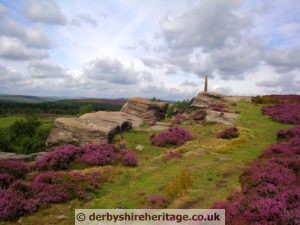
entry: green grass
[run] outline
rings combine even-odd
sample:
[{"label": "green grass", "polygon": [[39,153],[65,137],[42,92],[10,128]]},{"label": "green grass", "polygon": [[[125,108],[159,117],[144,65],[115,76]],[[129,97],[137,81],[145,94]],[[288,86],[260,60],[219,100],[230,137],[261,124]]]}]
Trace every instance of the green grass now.
[{"label": "green grass", "polygon": [[[239,176],[247,165],[252,162],[254,158],[258,157],[265,148],[271,144],[276,142],[275,138],[275,134],[278,129],[286,129],[290,127],[289,125],[280,124],[272,121],[267,117],[261,114],[260,106],[256,106],[245,102],[241,102],[233,109],[241,112],[239,118],[236,122],[235,126],[240,130],[240,137],[232,140],[224,140],[216,138],[216,133],[226,127],[222,125],[201,125],[197,124],[183,126],[192,132],[194,138],[195,139],[176,149],[155,147],[150,145],[149,136],[154,132],[142,133],[144,132],[131,131],[121,135],[129,149],[133,149],[137,155],[139,160],[139,164],[136,168],[121,167],[115,168],[120,172],[114,176],[111,182],[103,184],[102,188],[95,194],[95,198],[91,201],[86,203],[75,201],[65,204],[56,205],[46,209],[40,210],[36,213],[27,217],[22,218],[23,224],[74,224],[74,208],[143,208],[147,207],[147,199],[150,194],[165,194],[165,187],[181,170],[186,169],[191,171],[193,182],[193,188],[183,196],[172,199],[169,208],[209,208],[216,200],[224,200],[232,192],[240,189]],[[180,151],[184,154],[182,158],[168,161],[164,160],[163,154],[170,150]],[[67,215],[68,219],[58,223],[56,217],[62,214]],[[139,151],[135,150],[135,146],[139,144],[145,146],[143,150]]]},{"label": "green grass", "polygon": [[24,118],[23,117],[19,117],[12,116],[8,117],[0,117],[0,128],[6,128],[8,127],[17,120],[20,119]]},{"label": "green grass", "polygon": [[[7,128],[16,121],[21,119],[25,119],[25,117],[17,116],[11,116],[7,117],[0,117],[0,129],[3,128]],[[50,119],[41,119],[39,120],[43,123],[42,124],[41,126],[46,128],[47,127],[52,127],[53,119],[49,118]]]}]

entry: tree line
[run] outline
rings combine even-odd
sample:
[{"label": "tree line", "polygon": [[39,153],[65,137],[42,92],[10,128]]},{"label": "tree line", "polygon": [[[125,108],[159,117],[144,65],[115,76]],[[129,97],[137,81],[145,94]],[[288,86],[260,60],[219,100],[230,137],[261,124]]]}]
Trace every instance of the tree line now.
[{"label": "tree line", "polygon": [[80,110],[83,107],[88,107],[95,111],[101,111],[99,110],[108,111],[117,111],[121,109],[122,105],[111,104],[107,103],[91,102],[78,101],[70,100],[60,100],[58,101],[38,103],[22,103],[4,102],[0,102],[0,116],[21,115],[30,115],[28,116],[37,115],[43,113],[61,115],[75,115],[81,113]]}]

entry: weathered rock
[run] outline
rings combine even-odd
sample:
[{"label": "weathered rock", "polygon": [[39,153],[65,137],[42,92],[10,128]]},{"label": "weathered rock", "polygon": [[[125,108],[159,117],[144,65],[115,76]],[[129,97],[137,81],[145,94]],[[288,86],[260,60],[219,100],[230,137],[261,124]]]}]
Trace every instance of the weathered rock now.
[{"label": "weathered rock", "polygon": [[[93,119],[71,118],[66,118],[63,117],[55,119],[53,127],[48,137],[46,142],[46,146],[50,148],[66,144],[72,144],[77,146],[81,146],[86,144],[97,143],[111,142],[111,141],[115,134],[121,131],[121,127],[120,127],[119,123],[110,121],[105,121]],[[130,125],[126,126],[127,129]]]},{"label": "weathered rock", "polygon": [[140,118],[136,116],[132,115],[122,112],[113,112],[101,111],[97,111],[99,112],[91,113],[87,113],[81,116],[80,118],[83,119],[97,120],[113,122],[117,123],[120,126],[121,130],[126,130],[132,126],[134,128],[136,128],[140,126],[143,122],[144,121]]},{"label": "weathered rock", "polygon": [[136,145],[136,148],[135,149],[139,151],[142,151],[144,148],[144,146],[140,144]]},{"label": "weathered rock", "polygon": [[153,125],[155,126],[151,126],[152,131],[153,130],[160,131],[169,129],[169,126],[157,125]]},{"label": "weathered rock", "polygon": [[218,93],[210,92],[200,92],[193,100],[191,106],[193,106],[201,108],[209,108],[210,103],[211,104],[220,103],[225,103],[225,96]]},{"label": "weathered rock", "polygon": [[47,152],[41,152],[25,155],[26,154],[21,154],[6,152],[0,152],[0,160],[18,160],[29,161],[33,161],[39,158],[44,154]]},{"label": "weathered rock", "polygon": [[122,108],[121,111],[141,118],[144,122],[146,124],[151,125],[158,121],[159,121],[165,118],[165,114],[167,109],[168,104],[164,102],[153,102],[149,100],[138,97],[133,97],[128,100]]},{"label": "weathered rock", "polygon": [[61,221],[64,220],[68,219],[69,218],[65,215],[59,215],[57,218],[57,220]]},{"label": "weathered rock", "polygon": [[167,126],[169,127],[172,126],[172,123],[164,122],[156,122],[155,126],[156,125]]},{"label": "weathered rock", "polygon": [[237,119],[238,115],[234,113],[222,112],[220,112],[212,110],[206,110],[207,114],[205,118],[205,122],[208,123],[218,123],[232,126],[234,122]]}]

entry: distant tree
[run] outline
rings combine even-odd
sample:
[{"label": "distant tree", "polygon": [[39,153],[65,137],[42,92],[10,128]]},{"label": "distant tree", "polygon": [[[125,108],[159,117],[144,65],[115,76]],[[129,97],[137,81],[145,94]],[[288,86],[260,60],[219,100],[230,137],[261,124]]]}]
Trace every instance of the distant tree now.
[{"label": "distant tree", "polygon": [[185,99],[187,100],[179,101],[173,104],[169,104],[168,109],[167,107],[166,117],[171,117],[173,114],[173,112],[175,108],[180,109],[186,109],[190,107],[190,101],[189,99]]},{"label": "distant tree", "polygon": [[10,142],[10,138],[8,134],[6,129],[0,129],[0,151],[3,151],[8,152],[12,150],[12,147]]},{"label": "distant tree", "polygon": [[149,101],[156,102],[162,102],[162,100],[155,97],[154,97]]},{"label": "distant tree", "polygon": [[80,116],[86,113],[93,112],[94,111],[93,106],[89,104],[90,105],[85,105],[80,107],[79,110],[78,115],[79,113],[79,117]]},{"label": "distant tree", "polygon": [[28,118],[26,119],[21,119],[16,121],[10,126],[9,131],[11,139],[14,143],[19,144],[22,138],[26,136],[29,137],[33,137],[35,133],[37,128],[41,125],[41,122],[34,118]]}]

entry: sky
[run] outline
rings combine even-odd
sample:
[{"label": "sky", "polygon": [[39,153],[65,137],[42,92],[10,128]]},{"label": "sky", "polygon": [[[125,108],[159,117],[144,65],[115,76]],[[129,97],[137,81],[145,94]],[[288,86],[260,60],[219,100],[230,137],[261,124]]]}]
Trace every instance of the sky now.
[{"label": "sky", "polygon": [[83,0],[0,0],[0,93],[11,94],[68,97],[125,98],[135,96],[150,98],[155,97],[167,100],[175,100],[190,99],[203,89],[204,77],[208,76],[208,90],[230,95],[296,94],[300,94],[300,5],[298,0],[138,0],[111,0],[107,1]]}]

